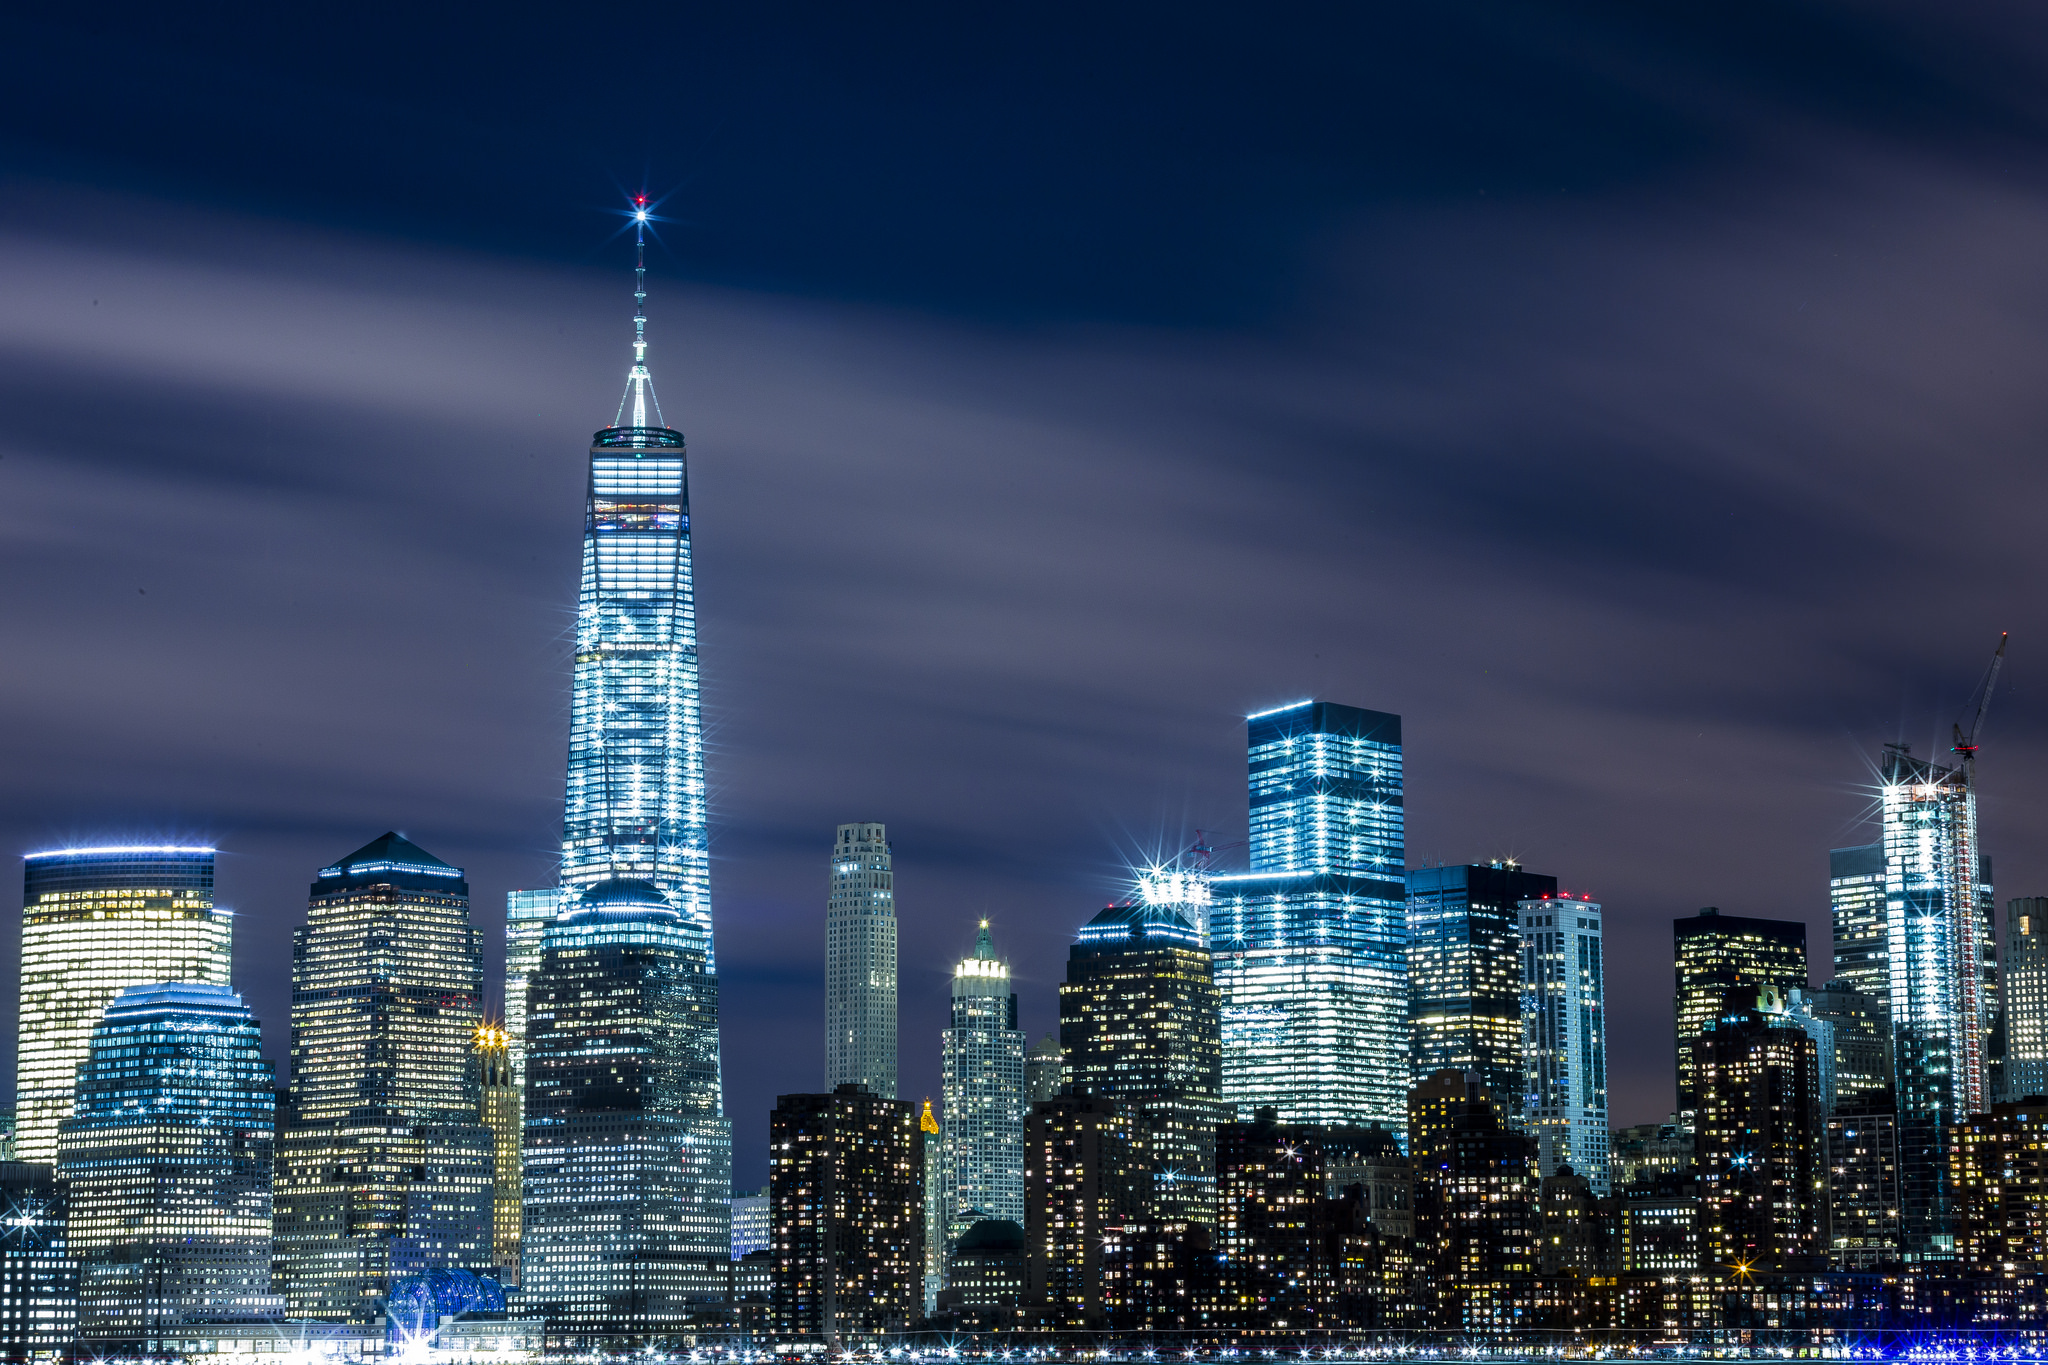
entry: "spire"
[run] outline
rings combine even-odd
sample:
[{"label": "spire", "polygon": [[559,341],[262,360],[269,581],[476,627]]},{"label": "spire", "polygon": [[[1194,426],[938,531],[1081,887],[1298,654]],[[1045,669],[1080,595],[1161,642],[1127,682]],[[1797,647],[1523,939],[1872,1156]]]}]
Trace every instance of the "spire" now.
[{"label": "spire", "polygon": [[919,1122],[920,1130],[925,1133],[936,1134],[942,1131],[933,1113],[931,1100],[928,1096],[924,1101],[922,1113]]},{"label": "spire", "polygon": [[979,929],[973,956],[978,959],[993,960],[996,956],[992,941],[989,921],[984,919],[979,922]]},{"label": "spire", "polygon": [[[645,231],[649,216],[644,194],[635,197],[636,267],[634,333],[634,361],[613,427],[641,428],[666,426],[654,393],[650,372],[646,362],[645,311]],[[654,422],[647,421],[650,405],[653,411]]]}]

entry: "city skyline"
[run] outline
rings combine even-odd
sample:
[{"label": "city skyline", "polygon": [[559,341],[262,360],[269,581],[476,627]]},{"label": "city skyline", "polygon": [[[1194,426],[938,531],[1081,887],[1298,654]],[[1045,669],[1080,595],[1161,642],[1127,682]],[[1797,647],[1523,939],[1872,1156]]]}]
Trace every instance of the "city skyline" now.
[{"label": "city skyline", "polygon": [[[26,853],[83,841],[220,846],[220,904],[235,913],[233,976],[281,1060],[285,956],[310,869],[392,827],[470,870],[478,929],[494,936],[506,892],[556,884],[584,440],[615,414],[630,243],[607,238],[645,174],[662,220],[651,254],[663,403],[696,452],[707,762],[726,1055],[742,1185],[757,1186],[772,1095],[807,1088],[824,1022],[816,977],[817,850],[849,815],[887,820],[901,880],[903,1098],[935,1094],[944,976],[986,914],[1012,958],[1027,1036],[1044,1035],[1067,942],[1139,862],[1245,837],[1239,717],[1315,694],[1405,718],[1410,866],[1518,859],[1605,905],[1616,1124],[1662,1118],[1671,1056],[1663,925],[1702,906],[1804,922],[1820,962],[1826,853],[1879,838],[1862,817],[1883,741],[1940,762],[1996,632],[2013,627],[2016,649],[1980,754],[1983,834],[2001,902],[2047,890],[2048,718],[2026,700],[2036,645],[2030,512],[2041,500],[2032,283],[2048,198],[1984,147],[2038,135],[1972,18],[1856,15],[1852,41],[1787,46],[1733,14],[1597,16],[1538,6],[1560,42],[1504,54],[1420,11],[1257,47],[1182,20],[1162,46],[1117,28],[1084,56],[962,16],[923,31],[648,22],[702,77],[698,97],[623,121],[563,97],[582,28],[520,56],[515,24],[453,44],[435,15],[396,53],[301,41],[292,14],[242,32],[202,17],[182,41],[240,73],[285,43],[308,53],[305,85],[272,93],[256,123],[295,133],[292,175],[248,137],[236,85],[155,53],[156,27],[109,22],[84,49],[137,75],[90,101],[54,78],[79,35],[61,15],[23,47],[58,57],[3,92],[39,152],[14,167],[0,267],[9,288],[0,472],[11,580],[0,845]],[[328,98],[365,98],[397,123],[334,116]],[[453,126],[509,159],[445,157]],[[1249,84],[1231,99],[1198,73],[1223,60]]]}]

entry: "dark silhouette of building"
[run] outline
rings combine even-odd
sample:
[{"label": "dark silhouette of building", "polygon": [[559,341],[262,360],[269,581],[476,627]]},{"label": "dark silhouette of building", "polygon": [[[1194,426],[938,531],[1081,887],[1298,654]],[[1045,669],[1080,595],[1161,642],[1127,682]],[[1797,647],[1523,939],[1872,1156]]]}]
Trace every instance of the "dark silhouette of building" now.
[{"label": "dark silhouette of building", "polygon": [[1467,1072],[1438,1071],[1409,1094],[1409,1126],[1415,1179],[1416,1275],[1427,1283],[1433,1325],[1444,1330],[1489,1331],[1512,1327],[1537,1269],[1539,1190],[1531,1139],[1507,1127],[1498,1101]]},{"label": "dark silhouette of building", "polygon": [[1839,1103],[1824,1125],[1824,1153],[1828,1174],[1828,1257],[1832,1270],[1864,1271],[1899,1262],[1904,1246],[1898,1119],[1889,1092],[1863,1092]]},{"label": "dark silhouette of building", "polygon": [[1817,1044],[1785,1010],[1783,995],[1776,987],[1766,986],[1732,990],[1719,1013],[1709,1021],[1692,1047],[1699,1082],[1698,1167],[1701,1183],[1701,1251],[1704,1265],[1736,1275],[1815,1269],[1821,1264],[1826,1183],[1822,1150],[1823,1124],[1819,1093]]},{"label": "dark silhouette of building", "polygon": [[1050,1323],[1065,1327],[1092,1328],[1104,1324],[1103,1261],[1110,1230],[1141,1211],[1141,1168],[1132,1148],[1130,1118],[1116,1099],[1072,1092],[1033,1104],[1025,1120],[1026,1228],[1029,1251],[1029,1298],[1046,1308]]},{"label": "dark silhouette of building", "polygon": [[49,1164],[0,1160],[0,1361],[56,1360],[76,1338],[79,1268],[67,1249],[66,1183],[56,1179]]},{"label": "dark silhouette of building", "polygon": [[1706,907],[1693,916],[1673,920],[1676,973],[1675,1007],[1678,1111],[1685,1116],[1698,1108],[1702,1100],[1694,1043],[1717,1016],[1731,991],[1767,987],[1789,990],[1808,986],[1806,926],[1801,922],[1724,915],[1715,907]]}]

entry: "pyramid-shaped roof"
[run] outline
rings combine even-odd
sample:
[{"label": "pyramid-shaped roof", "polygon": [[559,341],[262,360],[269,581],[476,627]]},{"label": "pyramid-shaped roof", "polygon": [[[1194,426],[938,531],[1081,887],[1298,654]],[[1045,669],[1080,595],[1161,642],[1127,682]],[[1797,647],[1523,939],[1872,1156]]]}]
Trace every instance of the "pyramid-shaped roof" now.
[{"label": "pyramid-shaped roof", "polygon": [[332,883],[334,879],[390,875],[430,878],[436,881],[459,882],[463,876],[462,870],[438,858],[394,831],[388,831],[341,860],[320,870],[316,891],[322,883]]}]

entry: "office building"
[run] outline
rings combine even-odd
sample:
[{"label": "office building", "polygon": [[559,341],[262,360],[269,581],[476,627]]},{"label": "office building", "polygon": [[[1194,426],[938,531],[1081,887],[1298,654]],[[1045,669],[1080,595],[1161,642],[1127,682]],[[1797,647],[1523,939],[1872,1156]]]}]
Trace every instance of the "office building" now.
[{"label": "office building", "polygon": [[1956,1206],[1955,1229],[1957,1259],[1972,1270],[2011,1277],[2048,1272],[2048,1219],[2042,1215],[2048,1206],[2048,1102],[2038,1097],[2032,1102],[2001,1103],[1957,1125],[1949,1147]]},{"label": "office building", "polygon": [[433,1269],[484,1269],[493,1265],[493,1137],[480,1118],[481,1092],[470,1049],[481,1020],[482,963],[463,873],[393,831],[320,870],[310,889],[307,923],[294,932],[291,1090],[277,1145],[276,1214],[277,1283],[293,1315],[364,1324],[382,1321],[393,1283]]},{"label": "office building", "polygon": [[1106,1324],[1103,1290],[1104,1246],[1110,1230],[1143,1213],[1143,1166],[1133,1147],[1131,1114],[1117,1100],[1094,1094],[1070,1093],[1032,1105],[1025,1127],[1026,1217],[1024,1225],[1031,1301],[1044,1304],[1055,1327],[1096,1330]]},{"label": "office building", "polygon": [[1016,1026],[1016,997],[1010,989],[1009,962],[996,956],[988,921],[980,921],[974,951],[956,964],[952,986],[950,1025],[942,1037],[942,1197],[948,1242],[974,1221],[986,1216],[1024,1223],[1023,1157],[1025,1036]]},{"label": "office building", "polygon": [[1017,1306],[1026,1301],[1030,1279],[1030,1260],[1025,1229],[1007,1220],[984,1219],[972,1224],[957,1242],[946,1261],[946,1287],[939,1292],[938,1309],[991,1326],[1013,1325]]},{"label": "office building", "polygon": [[68,1250],[79,1263],[79,1333],[87,1341],[137,1346],[190,1318],[275,1315],[280,1306],[271,1293],[274,1071],[261,1052],[259,1024],[232,990],[207,983],[161,983],[124,987],[104,1013],[80,1073],[73,1113],[59,1124],[57,1175],[66,1182]]},{"label": "office building", "polygon": [[1177,907],[1144,903],[1107,907],[1082,927],[1070,952],[1065,981],[1060,988],[1060,1051],[1068,1089],[1118,1100],[1132,1151],[1142,1173],[1138,1214],[1156,1220],[1209,1221],[1213,1194],[1215,1127],[1222,1121],[1219,1016],[1210,952]]},{"label": "office building", "polygon": [[1287,1121],[1361,1125],[1377,1122],[1398,1136],[1404,1126],[1408,1028],[1407,929],[1400,717],[1313,700],[1247,717],[1250,800],[1250,873],[1211,878],[1210,937],[1222,1010],[1223,1099],[1241,1114],[1271,1106]]},{"label": "office building", "polygon": [[520,1240],[522,1221],[523,1120],[522,1096],[512,1077],[510,1034],[502,1026],[482,1024],[473,1033],[472,1050],[479,1079],[479,1120],[490,1133],[492,1143],[492,1265],[496,1282],[516,1287],[521,1263]]},{"label": "office building", "polygon": [[1538,1173],[1549,1177],[1566,1165],[1587,1179],[1599,1197],[1609,1194],[1609,1143],[1602,917],[1601,906],[1588,900],[1559,897],[1524,901],[1519,907],[1522,948],[1522,1012],[1524,1075],[1520,1114],[1523,1127],[1535,1141]]},{"label": "office building", "polygon": [[1783,994],[1773,986],[1734,990],[1694,1043],[1696,1073],[1700,1080],[1696,1161],[1701,1185],[1701,1252],[1706,1264],[1743,1272],[1817,1269],[1823,1250],[1826,1192],[1817,1046],[1786,1010]]},{"label": "office building", "polygon": [[1489,1091],[1515,1102],[1522,1089],[1519,903],[1557,894],[1556,878],[1527,872],[1509,859],[1482,864],[1411,869],[1407,877],[1410,1068],[1411,1084],[1445,1069],[1474,1073]]},{"label": "office building", "polygon": [[756,1251],[767,1250],[773,1247],[768,1188],[764,1187],[755,1191],[735,1191],[731,1203],[731,1255],[735,1261]]},{"label": "office building", "polygon": [[1062,1052],[1057,1038],[1049,1033],[1028,1049],[1026,1056],[1026,1097],[1028,1104],[1051,1098],[1060,1093],[1064,1084]]},{"label": "office building", "polygon": [[[693,1035],[678,1043],[691,1068],[711,1067],[709,1084],[690,1083],[692,1159],[685,1174],[693,1244],[722,1251],[728,1244],[730,1136],[717,1075],[719,1014],[709,873],[706,780],[685,438],[663,420],[647,359],[644,258],[636,263],[633,360],[614,425],[594,433],[589,451],[585,528],[575,637],[559,915],[575,910],[574,893],[620,879],[651,882],[674,910],[689,962],[691,1007],[683,1027]],[[715,1218],[716,1228],[696,1226],[699,1217]]]},{"label": "office building", "polygon": [[716,977],[705,968],[700,937],[652,882],[624,877],[583,889],[574,908],[550,925],[529,988],[522,1291],[523,1310],[546,1318],[550,1341],[563,1350],[595,1338],[641,1341],[679,1329],[721,1295],[731,1254],[729,1141],[715,1102],[719,1076],[715,1051]]},{"label": "office building", "polygon": [[1953,768],[1914,758],[1905,744],[1886,744],[1880,767],[1889,971],[1888,1005],[1893,1038],[1893,1063],[1900,1131],[1901,1183],[1907,1255],[1945,1257],[1953,1253],[1955,1229],[1946,1145],[1951,1126],[1987,1108],[1992,1083],[1988,1039],[1997,1016],[1995,983],[1996,945],[1990,905],[1989,864],[1980,850],[1971,764]]},{"label": "office building", "polygon": [[1700,1269],[1698,1230],[1699,1201],[1696,1182],[1667,1179],[1654,1185],[1638,1187],[1622,1197],[1620,1211],[1621,1273],[1633,1275],[1692,1275]]},{"label": "office building", "polygon": [[1321,1135],[1327,1196],[1333,1200],[1345,1198],[1347,1190],[1359,1189],[1363,1209],[1373,1228],[1383,1237],[1411,1238],[1413,1234],[1413,1202],[1414,1176],[1412,1162],[1387,1130],[1374,1126],[1366,1128],[1323,1128]]},{"label": "office building", "polygon": [[918,1116],[912,1104],[870,1094],[856,1085],[843,1085],[828,1094],[780,1095],[770,1120],[770,1193],[775,1273],[773,1296],[775,1329],[779,1335],[813,1338],[844,1347],[902,1330],[919,1312],[921,1296],[923,1197]]},{"label": "office building", "polygon": [[527,993],[528,982],[537,966],[547,925],[558,916],[564,900],[559,889],[516,890],[507,893],[505,961],[505,1019],[513,1081],[523,1097],[525,1081],[525,1052]]},{"label": "office building", "polygon": [[1676,986],[1675,993],[1677,1109],[1686,1116],[1698,1107],[1700,1093],[1692,1045],[1712,1020],[1718,1017],[1729,991],[1771,987],[1784,992],[1809,985],[1805,925],[1801,923],[1722,914],[1715,906],[1673,921]]},{"label": "office building", "polygon": [[2001,989],[2004,1051],[2004,1099],[2019,1102],[2030,1096],[2048,1096],[2048,897],[2027,897],[2008,900]]},{"label": "office building", "polygon": [[[1886,999],[1850,989],[1846,981],[1829,981],[1820,990],[1793,990],[1787,993],[1788,1008],[1820,1043],[1823,1036],[1829,1039],[1831,1055],[1824,1050],[1822,1061],[1824,1106],[1831,1109],[1858,1096],[1890,1096],[1893,1087],[1889,1009]],[[1829,1026],[1825,1032],[1810,1028],[1810,1021],[1823,1021]]]},{"label": "office building", "polygon": [[1615,1274],[1619,1269],[1618,1227],[1612,1227],[1586,1178],[1567,1167],[1539,1181],[1537,1270],[1544,1276],[1562,1275],[1589,1276]]},{"label": "office building", "polygon": [[1830,851],[1830,899],[1835,978],[1852,991],[1887,1001],[1891,988],[1888,953],[1889,930],[1886,904],[1884,847],[1879,843]]},{"label": "office building", "polygon": [[1409,1133],[1415,1180],[1416,1275],[1427,1287],[1425,1305],[1436,1328],[1460,1331],[1489,1331],[1518,1325],[1519,1306],[1537,1267],[1540,1177],[1535,1168],[1536,1142],[1506,1125],[1503,1105],[1467,1073],[1443,1070],[1424,1080],[1409,1096]]},{"label": "office building", "polygon": [[119,990],[131,985],[175,980],[229,985],[232,917],[214,904],[214,850],[203,846],[92,846],[37,852],[25,858],[19,993],[15,1158],[48,1165],[56,1160],[57,1124],[70,1113],[77,1069],[86,1060],[94,1030]]},{"label": "office building", "polygon": [[68,1248],[66,1186],[55,1179],[51,1165],[0,1160],[0,1358],[10,1362],[57,1362],[77,1339],[78,1267]]},{"label": "office building", "polygon": [[858,823],[839,825],[832,855],[826,924],[826,1088],[855,1084],[891,1100],[897,1095],[898,1041],[898,959],[891,851],[883,824]]},{"label": "office building", "polygon": [[1825,1121],[1824,1154],[1828,1172],[1829,1268],[1836,1270],[1860,1271],[1899,1262],[1904,1247],[1898,1123],[1889,1093],[1868,1092],[1844,1097]]}]

